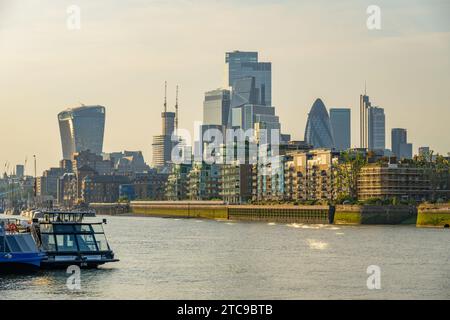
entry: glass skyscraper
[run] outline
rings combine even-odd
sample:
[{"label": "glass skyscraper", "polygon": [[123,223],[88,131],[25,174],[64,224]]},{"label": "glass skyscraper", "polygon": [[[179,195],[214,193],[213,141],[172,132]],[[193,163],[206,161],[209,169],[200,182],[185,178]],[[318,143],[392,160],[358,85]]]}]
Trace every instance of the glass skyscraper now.
[{"label": "glass skyscraper", "polygon": [[330,108],[330,119],[332,127],[335,144],[335,148],[339,151],[343,151],[349,149],[351,146],[351,110],[347,108]]},{"label": "glass skyscraper", "polygon": [[225,81],[224,87],[234,87],[237,80],[250,77],[255,78],[256,98],[255,104],[258,104],[270,106],[272,105],[271,87],[271,62],[258,62],[258,52],[250,52],[234,51],[232,52],[227,52],[225,59],[226,64]]},{"label": "glass skyscraper", "polygon": [[366,94],[360,96],[360,147],[365,148],[371,150],[385,150],[386,143],[385,142],[386,138],[385,127],[385,116],[384,109],[372,105],[369,98]]},{"label": "glass skyscraper", "polygon": [[71,160],[73,153],[89,150],[94,153],[100,155],[102,152],[104,135],[105,121],[105,107],[97,105],[98,106],[83,106],[76,108],[68,109],[58,114],[58,117],[63,155],[63,159]]},{"label": "glass skyscraper", "polygon": [[229,120],[230,104],[231,102],[230,91],[225,89],[217,89],[205,93],[205,97],[203,107],[203,123],[206,125],[221,125],[226,126]]},{"label": "glass skyscraper", "polygon": [[368,146],[369,150],[385,150],[386,142],[385,144],[386,138],[386,133],[385,135],[386,130],[385,125],[385,114],[383,108],[375,107],[369,107],[368,121],[369,125],[368,128],[369,133],[368,138],[369,145]]},{"label": "glass skyscraper", "polygon": [[327,148],[331,149],[335,147],[335,145],[330,119],[328,113],[324,104],[321,99],[317,99],[314,103],[308,116],[307,122],[305,130],[305,141],[309,144],[316,148]]},{"label": "glass skyscraper", "polygon": [[399,160],[402,159],[411,159],[412,157],[412,144],[407,142],[407,130],[402,128],[393,128],[391,131],[391,148],[393,153]]}]

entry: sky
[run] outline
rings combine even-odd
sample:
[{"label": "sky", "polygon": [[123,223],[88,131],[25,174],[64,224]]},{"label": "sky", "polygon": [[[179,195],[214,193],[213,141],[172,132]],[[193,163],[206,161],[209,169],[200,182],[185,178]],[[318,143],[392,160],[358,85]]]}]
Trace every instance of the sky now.
[{"label": "sky", "polygon": [[[180,127],[193,131],[193,121],[201,121],[204,92],[223,86],[225,51],[258,51],[260,60],[272,62],[272,99],[284,133],[290,133],[294,139],[303,140],[307,115],[315,99],[320,97],[327,107],[347,107],[352,109],[352,146],[359,146],[359,95],[364,92],[364,82],[373,105],[385,108],[387,148],[390,148],[390,129],[396,127],[407,128],[415,153],[419,146],[428,146],[443,155],[450,151],[450,0],[344,0],[340,1],[209,0],[69,0],[0,0],[0,172],[4,172],[5,162],[13,165],[27,161],[26,172],[33,175],[32,154],[37,156],[38,174],[52,166],[57,166],[62,154],[57,117],[59,111],[82,104],[106,106],[106,121],[104,151],[142,150],[147,163],[151,163],[152,136],[161,132],[160,114],[163,108],[164,81],[168,82],[168,106],[173,110],[176,84],[180,85]],[[369,15],[366,11],[370,4],[380,7],[381,30],[369,30],[366,23]],[[73,4],[80,8],[80,30],[67,29],[68,9]]]}]

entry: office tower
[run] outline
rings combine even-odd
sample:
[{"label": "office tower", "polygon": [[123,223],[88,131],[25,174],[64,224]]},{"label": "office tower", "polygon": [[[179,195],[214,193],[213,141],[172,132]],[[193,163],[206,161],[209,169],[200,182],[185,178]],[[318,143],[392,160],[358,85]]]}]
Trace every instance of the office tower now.
[{"label": "office tower", "polygon": [[[153,144],[152,142],[153,154],[152,165],[157,168],[160,169],[167,165],[171,162],[173,148],[179,143],[176,141],[172,141],[172,135],[175,131],[176,117],[176,112],[167,112],[167,84],[165,84],[164,110],[161,114],[162,122],[162,134],[153,136]],[[176,105],[176,109],[178,109],[178,102]]]},{"label": "office tower", "polygon": [[369,128],[368,144],[369,142],[369,150],[385,150],[386,145],[385,140],[386,140],[385,127],[385,116],[383,108],[375,107],[371,106],[369,109],[368,119],[369,123],[368,130]]},{"label": "office tower", "polygon": [[[232,90],[232,94],[230,118],[228,126],[234,128],[240,128],[245,131],[251,129],[260,130],[265,129],[268,135],[270,136],[271,130],[280,130],[281,127],[278,116],[275,115],[275,109],[273,106],[261,104],[258,103],[258,90],[256,87],[256,82],[254,77],[244,77],[235,81]],[[270,143],[270,137],[265,141]]]},{"label": "office tower", "polygon": [[393,154],[399,159],[397,160],[406,159],[411,159],[412,157],[412,144],[408,143],[407,140],[407,130],[402,128],[393,128],[391,132],[391,146]]},{"label": "office tower", "polygon": [[431,153],[430,151],[430,147],[425,146],[423,147],[419,147],[418,150],[418,155],[424,157],[430,157]]},{"label": "office tower", "polygon": [[305,130],[305,139],[306,143],[310,144],[315,148],[334,148],[335,144],[329,116],[325,106],[321,99],[318,98],[314,103],[309,114]]},{"label": "office tower", "polygon": [[237,80],[244,78],[252,77],[255,79],[256,97],[256,103],[258,104],[270,106],[272,105],[271,90],[271,62],[258,62],[258,53],[254,52],[232,51],[234,52],[227,52],[225,59],[226,64],[225,81],[224,87],[234,87]]},{"label": "office tower", "polygon": [[24,177],[24,165],[18,165],[20,164],[16,165],[16,170],[15,172],[17,177],[21,178]]},{"label": "office tower", "polygon": [[330,119],[334,137],[336,150],[341,151],[348,150],[351,146],[351,110],[347,108],[330,108]]},{"label": "office tower", "polygon": [[63,159],[70,160],[74,153],[89,150],[96,154],[102,154],[105,122],[105,107],[97,105],[98,106],[83,106],[80,107],[66,110],[58,114],[59,125],[60,131],[63,155]]},{"label": "office tower", "polygon": [[203,107],[203,124],[208,125],[222,125],[226,126],[228,124],[230,107],[231,100],[230,91],[225,89],[216,89],[205,93],[205,97]]},{"label": "office tower", "polygon": [[365,148],[371,150],[385,150],[385,118],[384,109],[372,105],[369,98],[366,94],[360,96],[360,147]]},{"label": "office tower", "polygon": [[368,148],[369,145],[368,140],[369,133],[368,124],[368,111],[371,106],[371,103],[368,96],[365,93],[364,95],[360,95],[360,147],[363,148]]}]

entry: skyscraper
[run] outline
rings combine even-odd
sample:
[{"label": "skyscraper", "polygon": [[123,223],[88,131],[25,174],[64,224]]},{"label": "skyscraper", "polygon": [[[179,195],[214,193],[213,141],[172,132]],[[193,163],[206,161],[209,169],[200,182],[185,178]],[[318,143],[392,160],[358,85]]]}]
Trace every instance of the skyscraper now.
[{"label": "skyscraper", "polygon": [[203,106],[203,123],[206,125],[222,125],[226,126],[228,124],[230,108],[231,99],[230,95],[230,91],[225,89],[216,89],[205,93],[205,98]]},{"label": "skyscraper", "polygon": [[252,77],[255,79],[256,97],[256,104],[271,106],[272,104],[271,89],[271,62],[258,62],[258,53],[254,52],[232,51],[234,52],[227,52],[225,59],[226,64],[225,81],[224,87],[234,87],[237,80],[248,77]]},{"label": "skyscraper", "polygon": [[309,144],[316,148],[329,148],[331,149],[335,147],[335,145],[330,119],[328,113],[324,104],[321,99],[318,98],[314,103],[309,114],[305,130],[305,141]]},{"label": "skyscraper", "polygon": [[385,150],[386,146],[386,137],[385,130],[386,132],[385,123],[385,115],[384,110],[385,109],[373,106],[369,108],[368,121],[369,125],[368,127],[369,131],[368,140],[369,145],[368,146],[369,150]]},{"label": "skyscraper", "polygon": [[330,108],[330,119],[333,131],[334,140],[335,142],[335,146],[338,151],[343,151],[349,149],[351,146],[351,110],[347,108]]},{"label": "skyscraper", "polygon": [[24,177],[24,170],[25,172],[24,167],[25,169],[24,165],[17,164],[16,167],[16,171],[15,169],[16,176],[20,178]]},{"label": "skyscraper", "polygon": [[368,125],[368,111],[371,106],[371,104],[369,98],[370,97],[365,94],[364,95],[360,95],[360,147],[363,148],[368,148],[369,146],[368,138],[369,134],[368,135],[369,130]]},{"label": "skyscraper", "polygon": [[384,109],[372,105],[369,98],[366,94],[360,96],[360,148],[366,148],[370,150],[385,150],[385,118]]},{"label": "skyscraper", "polygon": [[402,128],[393,128],[391,132],[391,145],[392,151],[394,154],[399,160],[404,159],[411,159],[412,157],[412,144],[407,142],[407,130]]},{"label": "skyscraper", "polygon": [[[153,141],[152,145],[153,153],[152,165],[157,168],[160,169],[167,165],[171,161],[173,148],[178,144],[178,141],[172,141],[172,135],[175,131],[176,117],[176,112],[167,112],[167,84],[165,84],[164,110],[161,114],[162,122],[162,134],[153,136]],[[178,101],[176,104],[176,109],[178,109]]]},{"label": "skyscraper", "polygon": [[105,107],[97,105],[98,106],[83,106],[80,107],[66,110],[58,114],[58,118],[62,145],[63,159],[71,159],[73,154],[74,153],[89,150],[96,154],[102,154],[105,122]]}]

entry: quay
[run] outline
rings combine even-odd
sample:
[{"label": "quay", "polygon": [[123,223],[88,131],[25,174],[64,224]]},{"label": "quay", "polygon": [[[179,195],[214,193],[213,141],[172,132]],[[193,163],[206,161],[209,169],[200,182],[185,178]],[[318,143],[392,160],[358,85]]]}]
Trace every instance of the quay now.
[{"label": "quay", "polygon": [[418,207],[409,205],[338,205],[334,206],[322,205],[302,205],[284,204],[262,205],[230,205],[220,201],[132,201],[128,203],[99,203],[91,204],[90,208],[95,209],[98,215],[129,215],[174,218],[197,218],[223,220],[275,222],[282,223],[327,224],[352,225],[390,225],[403,224],[416,225],[420,227],[444,227],[450,225],[450,205],[446,204],[438,205],[422,205]]}]

